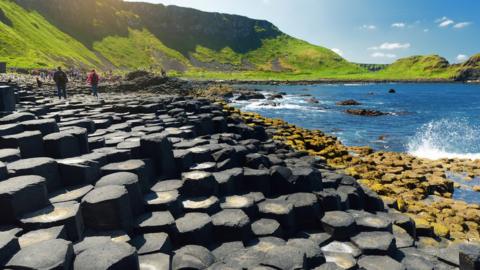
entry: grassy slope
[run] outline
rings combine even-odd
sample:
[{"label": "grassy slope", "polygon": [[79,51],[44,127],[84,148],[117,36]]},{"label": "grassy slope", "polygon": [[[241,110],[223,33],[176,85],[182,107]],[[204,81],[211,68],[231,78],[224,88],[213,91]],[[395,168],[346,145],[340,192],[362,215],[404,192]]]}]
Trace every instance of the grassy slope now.
[{"label": "grassy slope", "polygon": [[128,37],[111,36],[106,38],[101,41],[94,43],[94,50],[100,53],[108,60],[118,68],[127,69],[149,68],[151,67],[160,69],[163,65],[164,57],[175,60],[183,65],[188,66],[189,64],[188,60],[180,53],[165,46],[162,42],[157,39],[147,30],[139,30],[129,29],[129,33]]},{"label": "grassy slope", "polygon": [[[339,76],[347,76],[353,74],[360,74],[367,71],[354,64],[348,62],[330,50],[319,46],[315,46],[303,41],[285,35],[276,38],[264,40],[261,47],[245,54],[240,54],[236,53],[227,47],[219,51],[214,51],[198,46],[196,52],[191,55],[202,62],[217,62],[222,64],[229,63],[237,68],[229,72],[217,71],[208,71],[197,69],[190,70],[183,75],[187,77],[209,79],[213,78],[220,79],[231,79],[232,77],[238,79],[294,79],[299,80],[325,78],[335,78]],[[241,63],[248,63],[255,70],[246,70]]]},{"label": "grassy slope", "polygon": [[41,16],[36,12],[29,12],[9,0],[0,0],[0,7],[11,22],[13,26],[9,26],[0,22],[0,61],[6,61],[12,66],[29,68],[40,67],[51,67],[63,63],[74,65],[81,65],[98,66],[100,63],[97,56],[76,40],[65,34],[49,23]]}]

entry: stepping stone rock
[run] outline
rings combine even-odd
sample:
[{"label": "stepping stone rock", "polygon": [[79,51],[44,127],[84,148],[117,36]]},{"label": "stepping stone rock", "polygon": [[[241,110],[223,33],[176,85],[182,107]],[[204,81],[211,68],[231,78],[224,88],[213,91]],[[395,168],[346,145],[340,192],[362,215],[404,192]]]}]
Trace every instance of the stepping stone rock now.
[{"label": "stepping stone rock", "polygon": [[177,236],[176,242],[181,245],[190,244],[207,245],[211,240],[213,235],[211,219],[209,215],[202,213],[188,213],[184,216],[176,220]]},{"label": "stepping stone rock", "polygon": [[4,266],[12,256],[20,250],[19,240],[18,239],[13,232],[9,231],[5,231],[7,232],[0,232],[0,266]]},{"label": "stepping stone rock", "polygon": [[86,186],[69,187],[69,188],[57,191],[51,194],[49,200],[51,204],[63,202],[74,201],[80,202],[83,197],[94,188],[92,185],[84,185]]},{"label": "stepping stone rock", "polygon": [[57,133],[52,133],[43,137],[44,142],[44,146],[46,155],[52,158],[60,159],[73,157],[81,155],[80,154],[79,144],[77,138],[70,134],[65,132],[55,132]]},{"label": "stepping stone rock", "polygon": [[392,253],[395,247],[395,243],[394,238],[392,234],[388,232],[362,232],[357,235],[351,238],[351,241],[362,250],[362,253],[366,255],[384,255]]},{"label": "stepping stone rock", "polygon": [[322,247],[321,248],[325,255],[330,254],[346,254],[350,255],[355,258],[361,255],[362,253],[360,249],[351,243],[349,242],[344,242],[334,241]]},{"label": "stepping stone rock", "polygon": [[82,200],[82,212],[85,223],[86,226],[93,229],[102,230],[111,230],[122,229],[126,231],[129,231],[133,224],[132,210],[130,204],[129,196],[126,188],[122,186],[111,185],[98,188],[96,188],[87,194]]},{"label": "stepping stone rock", "polygon": [[216,261],[222,261],[226,259],[234,252],[244,249],[245,247],[242,241],[236,241],[234,242],[227,242],[215,247],[212,251],[212,253],[216,259]]},{"label": "stepping stone rock", "polygon": [[263,260],[262,265],[268,266],[272,267],[276,269],[307,269],[306,256],[304,252],[300,249],[296,247],[290,246],[280,246],[274,247],[266,253],[265,257]]},{"label": "stepping stone rock", "polygon": [[92,184],[99,179],[100,175],[100,170],[99,163],[95,161],[91,161],[83,158],[69,158],[65,159],[57,160],[61,180],[64,186],[68,187],[81,185]]},{"label": "stepping stone rock", "polygon": [[288,246],[292,246],[297,248],[301,250],[306,256],[306,264],[308,269],[312,269],[326,262],[325,257],[320,248],[314,241],[307,239],[290,239],[287,243]]},{"label": "stepping stone rock", "polygon": [[273,219],[260,219],[251,224],[251,229],[254,235],[258,237],[264,237],[268,236],[281,237],[283,236],[283,231],[279,222]]},{"label": "stepping stone rock", "polygon": [[127,161],[115,163],[111,163],[102,167],[101,168],[102,175],[106,175],[118,172],[128,172],[136,174],[138,177],[138,184],[140,185],[142,192],[146,192],[149,190],[152,181],[154,177],[154,170],[151,163],[147,160],[127,160]]},{"label": "stepping stone rock", "polygon": [[5,267],[12,269],[71,269],[74,255],[73,252],[73,247],[71,242],[61,239],[53,239],[40,242],[29,246],[22,249],[11,258]]},{"label": "stepping stone rock", "polygon": [[14,176],[29,175],[36,175],[41,176],[45,178],[48,191],[52,192],[62,187],[58,167],[56,161],[50,158],[40,157],[36,158],[23,159],[13,162],[7,165],[8,170],[10,175]]},{"label": "stepping stone rock", "polygon": [[165,136],[160,133],[158,133],[143,136],[140,141],[140,150],[143,156],[153,159],[156,163],[156,167],[160,175],[162,175],[167,178],[175,177],[177,171],[175,166],[175,162],[172,149],[172,145],[166,136]]},{"label": "stepping stone rock", "polygon": [[2,217],[0,220],[0,224],[12,224],[19,220],[23,215],[43,207],[48,204],[46,182],[43,177],[34,175],[24,176],[14,177],[4,181],[0,181],[0,216]]},{"label": "stepping stone rock", "polygon": [[313,229],[319,227],[319,219],[322,213],[320,209],[316,195],[312,193],[296,193],[287,196],[287,202],[292,204],[293,206],[294,215],[296,220],[296,224],[299,229]]},{"label": "stepping stone rock", "polygon": [[1,148],[16,148],[20,149],[20,151],[22,158],[30,158],[44,156],[44,151],[43,138],[42,134],[38,131],[27,131],[11,135],[5,136],[0,137],[0,144]]},{"label": "stepping stone rock", "polygon": [[324,230],[331,235],[336,240],[344,240],[348,239],[356,233],[356,229],[355,222],[354,218],[349,214],[345,212],[339,211],[329,211],[331,212],[326,212],[324,216],[321,220],[322,225]]},{"label": "stepping stone rock", "polygon": [[221,209],[240,209],[244,211],[250,218],[251,219],[256,218],[258,215],[258,209],[253,198],[249,196],[239,196],[235,195],[233,196],[225,197],[222,201],[220,205]]},{"label": "stepping stone rock", "polygon": [[333,263],[339,267],[340,269],[349,270],[353,269],[357,269],[357,262],[354,257],[348,254],[336,253],[332,253],[328,254],[325,254],[326,262],[329,263]]},{"label": "stepping stone rock", "polygon": [[81,242],[76,243],[74,246],[74,250],[75,256],[88,249],[94,247],[111,243],[113,239],[109,237],[111,236],[89,236],[84,238]]},{"label": "stepping stone rock", "polygon": [[79,254],[75,260],[73,269],[78,270],[104,269],[115,270],[122,270],[126,269],[131,270],[139,270],[139,261],[136,249],[128,244],[124,243],[109,242],[89,248]]},{"label": "stepping stone rock", "polygon": [[388,256],[362,256],[358,261],[358,265],[361,269],[370,270],[383,270],[387,269],[392,270],[404,270],[405,266]]},{"label": "stepping stone rock", "polygon": [[213,196],[209,196],[211,197],[202,197],[190,198],[183,201],[182,202],[182,206],[183,210],[185,213],[190,212],[199,212],[206,213],[210,215],[212,215],[220,211],[219,201],[217,197]]},{"label": "stepping stone rock", "polygon": [[378,216],[368,215],[367,215],[355,219],[357,226],[357,227],[359,231],[383,231],[392,232],[392,224],[390,220],[382,218]]},{"label": "stepping stone rock", "polygon": [[402,259],[402,262],[405,266],[407,270],[411,269],[420,270],[433,270],[435,265],[423,257],[408,255]]},{"label": "stepping stone rock", "polygon": [[21,123],[21,124],[25,130],[30,131],[39,131],[41,132],[43,136],[45,136],[52,133],[58,132],[59,130],[58,126],[55,120],[56,119],[36,119],[34,120],[30,120],[22,122]]},{"label": "stepping stone rock", "polygon": [[158,253],[153,253],[155,254],[142,255],[138,257],[139,260],[140,270],[170,270],[171,268],[171,264],[170,257],[168,254]]},{"label": "stepping stone rock", "polygon": [[237,209],[228,209],[220,212],[216,214],[211,217],[213,226],[213,230],[215,238],[218,242],[226,242],[238,240],[242,240],[245,241],[249,239],[251,235],[250,226],[250,220],[248,216],[241,210]]},{"label": "stepping stone rock", "polygon": [[175,251],[172,261],[172,270],[187,269],[206,269],[210,266],[215,262],[215,258],[210,252],[209,250],[201,246],[191,245],[187,245]]},{"label": "stepping stone rock", "polygon": [[293,206],[292,204],[282,200],[268,200],[258,204],[259,212],[260,217],[264,218],[277,220],[281,224],[282,228],[288,232],[294,228],[295,228],[295,217],[293,211]]},{"label": "stepping stone rock", "polygon": [[64,202],[50,205],[40,210],[24,215],[21,220],[20,220],[24,227],[30,230],[45,228],[50,228],[50,227],[63,225],[64,226],[69,240],[77,241],[83,238],[84,225],[80,210],[80,204],[73,202]]},{"label": "stepping stone rock", "polygon": [[151,192],[144,196],[145,205],[148,211],[171,211],[172,215],[177,217],[183,212],[181,205],[179,192],[176,189],[171,191],[159,192]]},{"label": "stepping stone rock", "polygon": [[261,192],[265,194],[270,194],[271,189],[270,178],[270,174],[268,170],[264,169],[260,169],[260,170],[248,168],[244,168],[242,186],[243,184],[243,190],[250,192],[254,191],[255,192]]},{"label": "stepping stone rock", "polygon": [[141,216],[137,219],[135,227],[135,231],[142,233],[165,232],[171,234],[173,234],[175,226],[175,219],[169,211],[165,211],[161,212],[156,212],[146,213]]},{"label": "stepping stone rock", "polygon": [[6,163],[10,163],[18,160],[22,158],[21,157],[20,150],[15,148],[7,148],[3,149],[0,149],[0,161]]},{"label": "stepping stone rock", "polygon": [[119,172],[106,175],[98,180],[95,186],[97,188],[112,185],[124,186],[127,190],[133,215],[137,216],[145,212],[144,203],[142,194],[138,180],[139,179],[137,175],[133,173],[125,172]]},{"label": "stepping stone rock", "polygon": [[25,248],[26,247],[43,241],[55,239],[65,239],[65,241],[68,237],[66,233],[66,231],[65,226],[57,226],[55,227],[54,227],[32,231],[22,235],[18,240],[19,243],[21,248]]},{"label": "stepping stone rock", "polygon": [[170,253],[172,249],[172,245],[169,238],[168,234],[162,232],[158,233],[150,233],[136,236],[128,242],[137,249],[138,255],[145,255],[155,253]]},{"label": "stepping stone rock", "polygon": [[150,188],[151,191],[156,192],[162,192],[176,190],[181,189],[183,185],[183,181],[179,180],[163,180],[165,181],[160,181]]},{"label": "stepping stone rock", "polygon": [[184,183],[180,191],[183,196],[191,197],[204,196],[208,196],[216,194],[218,189],[218,185],[215,179],[211,173],[202,171],[193,171],[182,174],[182,179]]}]

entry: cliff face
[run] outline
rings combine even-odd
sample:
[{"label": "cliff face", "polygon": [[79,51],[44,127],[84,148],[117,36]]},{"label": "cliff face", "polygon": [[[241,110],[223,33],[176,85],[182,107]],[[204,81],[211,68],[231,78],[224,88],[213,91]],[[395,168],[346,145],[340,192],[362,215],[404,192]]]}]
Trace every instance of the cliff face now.
[{"label": "cliff face", "polygon": [[187,8],[137,2],[124,2],[120,0],[15,0],[18,4],[27,9],[37,11],[49,21],[61,30],[78,40],[88,47],[92,47],[95,41],[100,41],[109,36],[128,36],[130,28],[142,30],[146,29],[161,41],[168,47],[175,49],[185,55],[194,51],[198,45],[214,50],[220,50],[227,47],[238,53],[245,53],[260,48],[262,44],[262,40],[268,38],[274,38],[282,34],[275,26],[266,21],[255,20],[240,16],[215,13],[209,13]]}]

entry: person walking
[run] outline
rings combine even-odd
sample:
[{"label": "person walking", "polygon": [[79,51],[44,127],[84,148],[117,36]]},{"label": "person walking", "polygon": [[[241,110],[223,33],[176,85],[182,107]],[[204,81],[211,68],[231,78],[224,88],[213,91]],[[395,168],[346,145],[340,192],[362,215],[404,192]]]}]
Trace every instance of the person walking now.
[{"label": "person walking", "polygon": [[64,99],[67,99],[66,86],[68,82],[68,78],[66,74],[62,69],[61,67],[58,67],[56,72],[54,73],[53,78],[54,81],[57,87],[57,94],[60,100],[61,99],[63,95]]},{"label": "person walking", "polygon": [[98,100],[98,89],[99,77],[95,70],[93,69],[88,75],[87,79],[87,83],[91,86],[92,93]]}]

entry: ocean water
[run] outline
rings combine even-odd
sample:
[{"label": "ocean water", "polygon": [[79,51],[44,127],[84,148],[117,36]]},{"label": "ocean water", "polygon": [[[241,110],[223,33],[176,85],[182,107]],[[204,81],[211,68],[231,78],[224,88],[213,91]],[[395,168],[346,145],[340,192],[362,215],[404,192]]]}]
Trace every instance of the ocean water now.
[{"label": "ocean water", "polygon": [[[318,129],[338,137],[347,146],[369,146],[377,150],[400,152],[407,152],[415,156],[430,159],[457,158],[480,159],[480,84],[433,83],[425,84],[392,83],[390,84],[334,84],[274,86],[270,85],[241,85],[241,87],[256,89],[267,95],[274,91],[287,93],[284,98],[272,101],[258,100],[234,102],[234,106],[246,111],[257,112],[267,117],[282,119],[305,128]],[[454,198],[473,203],[480,203],[480,195],[468,188],[455,190]],[[343,111],[350,108],[378,110],[390,114],[383,116],[369,117],[350,115]],[[337,106],[336,102],[353,99],[363,104],[358,106]],[[320,102],[314,105],[306,100],[315,97]],[[480,185],[480,178],[475,178],[470,184]],[[395,95],[387,92],[392,88],[396,90]]]},{"label": "ocean water", "polygon": [[[267,95],[273,91],[283,92],[287,94],[284,98],[272,101],[258,100],[234,102],[235,106],[245,111],[257,112],[267,117],[280,118],[304,128],[317,129],[336,136],[347,146],[369,146],[377,150],[404,152],[420,157],[433,159],[448,158],[465,158],[480,159],[480,84],[435,83],[429,84],[414,84],[392,83],[390,84],[333,84],[276,86],[268,85],[242,85],[241,87],[257,89]],[[374,117],[369,117],[350,115],[344,112],[348,109],[371,109],[389,113],[389,115]],[[358,106],[337,106],[336,102],[353,99],[363,104]],[[310,95],[318,100],[319,104],[312,104],[306,100],[312,97],[305,95]],[[396,90],[395,95],[387,92],[392,88]]]}]

